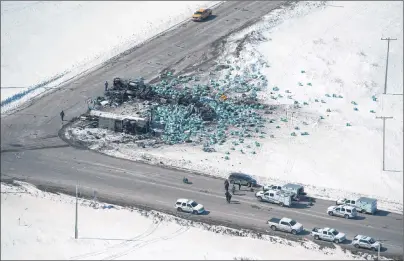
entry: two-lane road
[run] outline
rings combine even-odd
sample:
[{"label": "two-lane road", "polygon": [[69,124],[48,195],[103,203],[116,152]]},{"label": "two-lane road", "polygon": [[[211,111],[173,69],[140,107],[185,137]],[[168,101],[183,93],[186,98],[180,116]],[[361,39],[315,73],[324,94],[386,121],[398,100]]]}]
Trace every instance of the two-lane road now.
[{"label": "two-lane road", "polygon": [[[64,156],[73,148],[67,147],[56,150],[26,151],[22,154],[12,152],[2,153],[2,175],[24,179],[34,184],[40,184],[50,187],[59,187],[68,192],[73,192],[76,184],[80,180],[80,190],[83,195],[91,196],[95,190],[98,198],[109,199],[123,204],[144,206],[170,213],[176,213],[174,206],[175,200],[181,197],[190,198],[204,204],[209,214],[191,218],[215,224],[222,224],[237,228],[247,228],[262,232],[269,229],[265,222],[270,217],[288,217],[296,219],[303,224],[305,228],[310,230],[314,227],[332,227],[347,234],[348,239],[352,239],[356,234],[365,234],[381,240],[386,248],[385,254],[397,256],[402,254],[403,234],[403,224],[401,215],[381,211],[378,215],[362,215],[356,220],[347,220],[343,218],[327,216],[326,209],[335,202],[316,199],[314,206],[309,207],[303,203],[291,208],[287,208],[258,201],[250,191],[237,191],[232,200],[236,203],[227,204],[224,195],[223,180],[215,178],[182,172],[105,156],[100,162],[100,154],[94,152],[82,150],[75,150],[75,157],[67,160]],[[193,184],[183,184],[181,180],[184,176],[188,177]],[[347,243],[342,246],[350,247]],[[303,237],[310,238],[309,234]]]},{"label": "two-lane road", "polygon": [[[65,192],[72,192],[78,180],[82,194],[91,195],[95,189],[99,198],[161,210],[170,213],[175,213],[173,206],[175,200],[179,197],[192,198],[204,204],[210,212],[209,214],[190,218],[216,224],[221,224],[237,228],[246,228],[264,232],[268,229],[265,222],[270,216],[295,218],[307,228],[330,226],[345,232],[350,239],[356,234],[365,234],[382,240],[387,249],[386,254],[403,256],[403,230],[402,215],[391,214],[371,216],[366,215],[362,220],[348,220],[326,216],[325,209],[334,202],[318,200],[313,207],[285,208],[258,202],[251,192],[244,192],[232,198],[239,203],[227,204],[224,198],[223,181],[216,178],[191,174],[105,156],[97,153],[70,147],[58,137],[58,132],[62,125],[58,113],[63,109],[68,119],[78,116],[87,109],[85,102],[87,98],[102,95],[105,79],[110,81],[115,77],[133,77],[142,76],[148,79],[152,79],[165,68],[171,68],[177,71],[199,64],[204,68],[210,66],[214,57],[220,54],[227,35],[255,21],[281,4],[281,1],[246,2],[227,2],[214,9],[215,19],[201,23],[186,22],[179,27],[156,38],[146,44],[136,48],[69,83],[58,91],[29,103],[20,110],[10,115],[1,115],[1,178],[22,178],[37,185],[51,186]],[[187,176],[194,184],[188,185],[182,183],[183,176]]]}]

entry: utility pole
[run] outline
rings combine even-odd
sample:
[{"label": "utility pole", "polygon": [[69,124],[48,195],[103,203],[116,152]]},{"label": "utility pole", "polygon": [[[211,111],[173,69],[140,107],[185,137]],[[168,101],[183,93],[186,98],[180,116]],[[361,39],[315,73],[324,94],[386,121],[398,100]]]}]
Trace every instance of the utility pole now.
[{"label": "utility pole", "polygon": [[387,90],[387,81],[388,67],[389,51],[389,44],[391,40],[397,40],[395,37],[395,39],[388,37],[390,38],[381,38],[381,40],[387,40],[388,46],[387,44],[387,49],[386,66],[385,79],[384,94],[386,94]]},{"label": "utility pole", "polygon": [[390,117],[380,116],[381,117],[376,117],[376,119],[383,119],[383,171],[385,171],[385,125],[386,119],[391,119],[394,117]]},{"label": "utility pole", "polygon": [[78,183],[76,186],[76,202],[75,217],[75,239],[78,239]]}]

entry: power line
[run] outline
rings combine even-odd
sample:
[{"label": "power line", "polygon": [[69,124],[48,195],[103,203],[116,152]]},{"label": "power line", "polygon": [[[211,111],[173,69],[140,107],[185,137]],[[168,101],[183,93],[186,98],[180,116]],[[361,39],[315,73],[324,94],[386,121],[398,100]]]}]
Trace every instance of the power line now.
[{"label": "power line", "polygon": [[383,119],[383,171],[385,171],[385,125],[386,119],[393,119],[393,117],[389,117],[381,116],[380,117],[376,117],[376,119]]},{"label": "power line", "polygon": [[393,40],[397,40],[395,37],[394,39],[389,37],[387,38],[381,38],[381,40],[387,40],[388,46],[387,44],[387,49],[386,66],[385,79],[384,90],[384,94],[386,94],[387,90],[387,82],[388,66],[389,53],[389,49],[390,41]]}]

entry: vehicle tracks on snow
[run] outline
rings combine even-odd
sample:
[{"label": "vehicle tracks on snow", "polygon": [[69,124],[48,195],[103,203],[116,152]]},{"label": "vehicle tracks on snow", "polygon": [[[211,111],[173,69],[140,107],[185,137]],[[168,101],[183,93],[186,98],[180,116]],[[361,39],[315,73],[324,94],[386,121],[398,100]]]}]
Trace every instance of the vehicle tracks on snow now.
[{"label": "vehicle tracks on snow", "polygon": [[[147,237],[153,234],[158,228],[160,224],[160,222],[156,223],[153,223],[146,231],[139,235],[132,238],[128,239],[127,240],[123,239],[124,242],[122,242],[106,248],[106,249],[99,251],[92,252],[76,256],[71,257],[69,260],[82,260],[87,258],[101,255],[110,251],[113,249],[120,247],[124,247],[130,244],[134,241],[141,241],[142,239]],[[87,240],[87,237],[82,239],[79,240]],[[94,240],[95,238],[94,239],[90,238],[88,238],[88,240]],[[104,239],[107,240],[109,239]]]}]

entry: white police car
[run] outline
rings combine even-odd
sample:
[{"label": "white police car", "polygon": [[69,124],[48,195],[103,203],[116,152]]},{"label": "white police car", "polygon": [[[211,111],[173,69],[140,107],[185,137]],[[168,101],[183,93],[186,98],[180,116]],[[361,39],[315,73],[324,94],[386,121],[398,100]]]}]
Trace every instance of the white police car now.
[{"label": "white police car", "polygon": [[370,249],[376,251],[378,251],[382,246],[382,244],[378,241],[377,241],[372,238],[368,236],[360,235],[356,235],[353,240],[352,243],[353,246],[357,248],[363,248]]},{"label": "white police car", "polygon": [[343,205],[340,205],[336,206],[331,206],[327,209],[327,213],[331,216],[336,216],[343,217],[347,219],[354,218],[358,217],[356,216],[358,215],[355,207]]},{"label": "white police car", "polygon": [[203,205],[199,204],[193,200],[186,199],[182,198],[181,198],[176,201],[175,207],[177,210],[178,211],[182,212],[186,212],[194,214],[200,214],[204,212],[205,210]]}]

